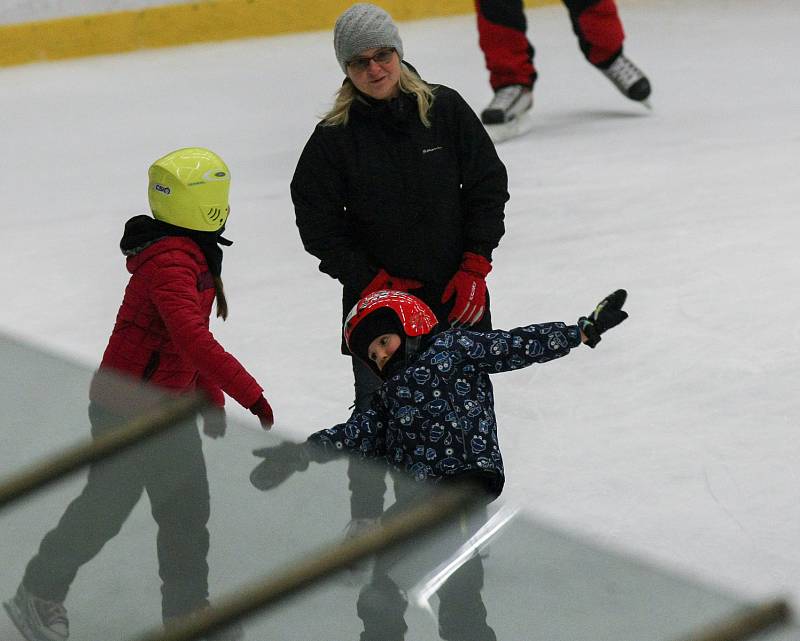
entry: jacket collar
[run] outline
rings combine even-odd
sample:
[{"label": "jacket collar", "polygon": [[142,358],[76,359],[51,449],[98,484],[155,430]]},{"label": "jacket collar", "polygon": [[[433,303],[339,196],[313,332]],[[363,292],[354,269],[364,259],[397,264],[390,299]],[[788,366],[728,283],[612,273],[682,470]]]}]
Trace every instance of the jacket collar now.
[{"label": "jacket collar", "polygon": [[[133,217],[126,222],[120,245],[121,252],[129,258],[129,269],[131,265],[138,267],[140,263],[135,261],[131,263],[130,259],[136,257],[155,244],[160,244],[158,251],[147,252],[147,258],[163,251],[177,247],[199,251],[204,258],[213,276],[220,276],[222,267],[222,249],[220,245],[228,246],[233,243],[221,236],[223,229],[218,232],[208,232],[192,230],[172,225],[145,215],[139,215]],[[183,243],[163,243],[168,239],[186,239]]]},{"label": "jacket collar", "polygon": [[188,237],[163,237],[150,243],[135,254],[128,256],[126,263],[127,270],[131,273],[133,273],[146,262],[155,257],[163,253],[176,250],[179,250],[192,256],[195,261],[204,262],[204,256],[198,245]]}]

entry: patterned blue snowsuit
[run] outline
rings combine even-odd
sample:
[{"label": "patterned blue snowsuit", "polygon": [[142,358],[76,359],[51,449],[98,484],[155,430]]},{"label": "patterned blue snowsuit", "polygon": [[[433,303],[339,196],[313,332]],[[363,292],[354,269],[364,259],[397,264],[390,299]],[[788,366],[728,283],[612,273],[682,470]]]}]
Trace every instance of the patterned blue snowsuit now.
[{"label": "patterned blue snowsuit", "polygon": [[385,457],[394,468],[410,474],[417,480],[439,480],[449,477],[475,476],[492,496],[500,495],[504,482],[503,464],[498,442],[492,386],[488,374],[518,369],[564,356],[581,343],[578,326],[559,322],[531,325],[506,331],[498,330],[483,332],[451,328],[427,338],[416,355],[396,366],[374,396],[371,409],[354,413],[347,422],[312,434],[308,440],[323,446],[323,456],[332,456],[346,450],[358,452],[366,458]]}]

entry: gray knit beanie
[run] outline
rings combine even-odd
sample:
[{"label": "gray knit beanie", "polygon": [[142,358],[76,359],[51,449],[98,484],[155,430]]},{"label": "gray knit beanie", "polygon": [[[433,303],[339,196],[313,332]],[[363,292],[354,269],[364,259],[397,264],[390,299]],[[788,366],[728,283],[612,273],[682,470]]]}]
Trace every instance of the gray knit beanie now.
[{"label": "gray knit beanie", "polygon": [[343,71],[347,73],[347,63],[352,60],[360,53],[368,49],[386,47],[395,48],[402,61],[403,57],[402,42],[397,28],[390,15],[380,7],[367,3],[359,3],[352,6],[339,16],[335,24],[334,33],[334,45],[336,57]]}]

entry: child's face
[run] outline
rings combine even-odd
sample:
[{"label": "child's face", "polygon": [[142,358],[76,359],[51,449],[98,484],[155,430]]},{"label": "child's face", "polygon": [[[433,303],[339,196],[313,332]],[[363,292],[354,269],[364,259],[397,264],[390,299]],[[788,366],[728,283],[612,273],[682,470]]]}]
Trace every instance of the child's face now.
[{"label": "child's face", "polygon": [[394,354],[401,344],[401,340],[399,335],[395,333],[383,334],[375,338],[370,344],[368,348],[368,356],[370,360],[376,363],[378,369],[382,371],[384,366]]}]

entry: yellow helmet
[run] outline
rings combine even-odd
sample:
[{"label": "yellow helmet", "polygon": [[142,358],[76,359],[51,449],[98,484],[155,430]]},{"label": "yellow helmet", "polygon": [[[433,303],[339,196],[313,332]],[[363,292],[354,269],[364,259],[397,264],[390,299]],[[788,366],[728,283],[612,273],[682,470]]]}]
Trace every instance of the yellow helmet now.
[{"label": "yellow helmet", "polygon": [[148,199],[153,216],[158,220],[187,229],[202,231],[218,231],[225,225],[229,212],[230,173],[224,161],[212,151],[202,148],[183,148],[168,154],[154,162],[149,169]]}]

